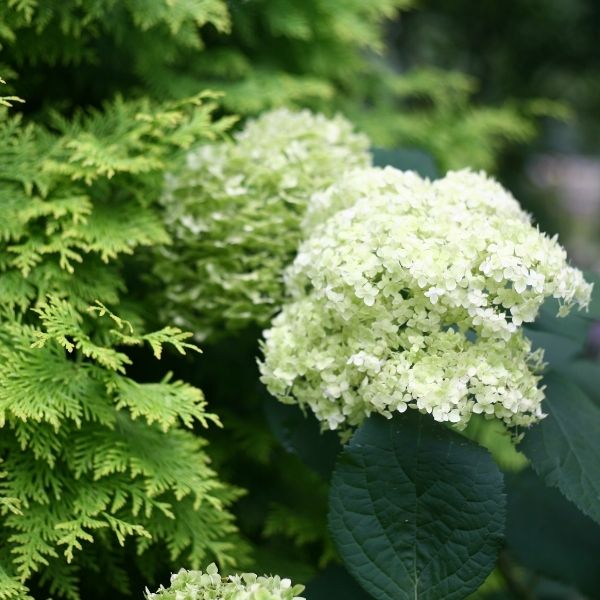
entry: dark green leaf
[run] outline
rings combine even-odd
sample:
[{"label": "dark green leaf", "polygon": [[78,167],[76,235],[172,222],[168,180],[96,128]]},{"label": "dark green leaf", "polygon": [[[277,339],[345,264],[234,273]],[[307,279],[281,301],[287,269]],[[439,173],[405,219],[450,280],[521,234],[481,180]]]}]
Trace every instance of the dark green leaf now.
[{"label": "dark green leaf", "polygon": [[524,326],[524,334],[531,340],[533,349],[544,348],[544,360],[551,367],[559,367],[566,362],[574,359],[583,350],[584,342],[579,342],[567,337],[543,331],[534,330]]},{"label": "dark green leaf", "polygon": [[283,447],[289,452],[295,454],[308,466],[328,480],[334,467],[336,458],[341,449],[341,445],[338,435],[331,431],[321,432],[318,421],[311,415],[304,415],[299,407],[295,405],[286,405],[265,394],[264,406],[271,430]]},{"label": "dark green leaf", "polygon": [[506,538],[509,550],[522,565],[538,573],[575,586],[582,592],[593,598],[600,598],[600,571],[599,567],[600,547],[600,526],[584,515],[557,490],[548,488],[530,469],[517,474],[508,475],[506,480],[508,493]]},{"label": "dark green leaf", "polygon": [[373,597],[366,593],[344,568],[339,566],[330,566],[307,585],[303,595],[310,600],[331,600],[337,598],[342,598],[350,600],[371,600]]},{"label": "dark green leaf", "polygon": [[534,329],[549,332],[569,338],[578,342],[583,346],[586,342],[589,330],[593,322],[588,312],[573,310],[567,315],[563,317],[558,317],[559,305],[557,299],[549,298],[543,303],[535,322],[529,327]]},{"label": "dark green leaf", "polygon": [[416,172],[423,177],[434,179],[438,177],[439,173],[433,157],[429,154],[421,150],[408,148],[391,149],[377,148],[372,148],[373,160],[374,165],[380,167],[391,166],[404,171],[410,170]]},{"label": "dark green leaf", "polygon": [[411,410],[390,420],[377,416],[369,418],[357,431],[340,457],[333,474],[330,501],[330,527],[339,551],[350,573],[378,600],[459,600],[477,589],[493,568],[504,525],[505,509],[502,475],[486,450],[434,421],[431,417]]},{"label": "dark green leaf", "polygon": [[590,318],[600,320],[600,276],[596,273],[589,271],[584,272],[585,279],[589,282],[594,284],[590,305],[587,313]]},{"label": "dark green leaf", "polygon": [[587,394],[590,399],[600,406],[600,365],[591,361],[582,359],[562,364],[559,369],[561,373],[570,379],[575,383]]},{"label": "dark green leaf", "polygon": [[533,427],[527,434],[519,447],[530,460],[535,470],[544,480],[547,485],[558,487],[566,497],[576,504],[587,515],[600,522],[600,410],[577,385],[557,373],[551,372],[543,379],[547,387],[543,410],[547,413],[547,417]]}]

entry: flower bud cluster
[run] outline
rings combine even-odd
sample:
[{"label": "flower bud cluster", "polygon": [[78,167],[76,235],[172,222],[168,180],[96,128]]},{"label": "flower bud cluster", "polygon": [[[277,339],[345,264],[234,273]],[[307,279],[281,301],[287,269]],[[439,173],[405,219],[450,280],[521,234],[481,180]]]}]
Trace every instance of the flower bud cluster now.
[{"label": "flower bud cluster", "polygon": [[304,110],[297,112],[280,108],[251,121],[229,141],[201,146],[188,154],[186,163],[179,172],[168,175],[162,200],[165,216],[173,244],[157,257],[155,271],[165,289],[161,304],[164,319],[197,333],[200,339],[219,327],[236,328],[255,322],[265,325],[279,307],[283,296],[282,271],[292,260],[301,238],[300,225],[308,200],[312,193],[333,183],[346,170],[370,165],[369,142],[365,136],[356,133],[350,123],[340,116],[330,118]]},{"label": "flower bud cluster", "polygon": [[487,176],[468,171],[452,172],[433,183],[407,171],[369,168],[352,171],[330,187],[313,195],[303,222],[306,238],[285,277],[290,299],[265,335],[262,379],[272,393],[284,401],[308,406],[331,430],[343,425],[356,425],[373,412],[389,417],[410,407],[431,414],[435,420],[465,426],[473,413],[499,418],[510,426],[527,426],[543,417],[541,403],[544,395],[538,384],[542,353],[533,351],[520,326],[534,320],[545,297],[560,299],[562,315],[575,304],[586,307],[592,291],[579,270],[569,266],[564,248],[538,230],[508,191]]},{"label": "flower bud cluster", "polygon": [[171,585],[167,588],[162,587],[155,593],[146,592],[146,600],[305,600],[298,595],[305,589],[300,585],[293,585],[289,579],[283,579],[278,576],[270,577],[266,576],[260,577],[252,573],[222,577],[214,563],[207,567],[206,572],[181,570],[171,576]]}]

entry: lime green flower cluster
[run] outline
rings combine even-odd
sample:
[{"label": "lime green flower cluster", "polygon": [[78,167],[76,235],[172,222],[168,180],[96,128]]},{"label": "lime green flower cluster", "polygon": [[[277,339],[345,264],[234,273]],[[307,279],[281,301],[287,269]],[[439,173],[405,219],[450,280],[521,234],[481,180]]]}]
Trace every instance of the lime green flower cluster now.
[{"label": "lime green flower cluster", "polygon": [[310,407],[318,418],[333,430],[341,425],[357,425],[371,412],[387,416],[413,408],[431,414],[435,420],[465,426],[473,413],[499,418],[510,426],[528,426],[543,416],[541,405],[544,395],[538,385],[542,354],[532,349],[520,325],[533,321],[546,296],[561,300],[563,314],[575,303],[586,307],[592,290],[579,271],[569,266],[564,248],[534,227],[515,199],[495,181],[470,171],[451,172],[441,180],[430,182],[413,173],[374,168],[352,171],[331,187],[314,195],[303,222],[306,237],[285,277],[290,300],[265,334],[262,380],[277,398]]},{"label": "lime green flower cluster", "polygon": [[220,575],[215,564],[207,566],[206,572],[182,570],[171,576],[171,584],[169,588],[162,587],[155,593],[146,592],[146,600],[305,600],[298,595],[305,589],[300,585],[293,585],[289,579],[283,579],[278,576],[270,577],[266,576],[260,577],[252,573],[231,576],[224,578]]},{"label": "lime green flower cluster", "polygon": [[173,243],[158,260],[155,269],[166,291],[161,303],[165,321],[173,322],[192,330],[200,340],[219,328],[238,328],[251,323],[265,324],[279,307],[283,296],[282,272],[291,261],[301,238],[300,223],[309,198],[312,193],[333,183],[346,170],[370,165],[369,142],[365,136],[355,133],[351,124],[340,116],[331,119],[305,110],[297,113],[281,108],[250,122],[231,141],[203,146],[190,153],[185,167],[168,177],[162,202]]}]

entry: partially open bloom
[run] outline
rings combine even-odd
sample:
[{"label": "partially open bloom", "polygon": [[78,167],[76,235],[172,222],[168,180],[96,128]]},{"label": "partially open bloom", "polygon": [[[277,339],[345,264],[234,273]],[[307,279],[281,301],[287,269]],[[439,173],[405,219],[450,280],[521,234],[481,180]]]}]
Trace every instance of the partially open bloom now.
[{"label": "partially open bloom", "polygon": [[509,425],[527,426],[542,417],[543,392],[538,386],[542,356],[523,335],[521,325],[534,320],[545,297],[559,298],[564,313],[574,304],[586,307],[592,290],[578,270],[568,265],[564,248],[534,227],[515,199],[495,181],[470,171],[451,172],[441,180],[429,182],[412,173],[375,168],[353,171],[326,190],[314,195],[303,223],[307,237],[285,277],[290,300],[265,334],[262,378],[271,392],[282,400],[310,407],[319,419],[333,429],[341,425],[357,425],[371,412],[388,416],[411,407],[431,414],[434,419],[465,426],[473,412],[499,418]]},{"label": "partially open bloom", "polygon": [[179,171],[168,176],[162,202],[173,243],[156,261],[155,272],[164,285],[165,297],[160,300],[165,319],[195,332],[201,339],[217,327],[235,328],[256,322],[264,325],[279,307],[283,294],[282,271],[292,260],[301,237],[300,222],[312,193],[333,183],[346,170],[370,165],[369,142],[365,136],[355,133],[351,124],[340,116],[331,119],[305,110],[297,113],[281,108],[249,122],[231,141],[201,146],[187,155],[187,164]]},{"label": "partially open bloom", "polygon": [[289,579],[283,579],[278,576],[271,577],[267,576],[260,577],[252,573],[222,577],[214,563],[207,567],[206,572],[182,570],[171,576],[171,585],[167,588],[162,587],[155,593],[146,592],[146,600],[305,600],[298,595],[305,589],[300,585],[293,585]]}]

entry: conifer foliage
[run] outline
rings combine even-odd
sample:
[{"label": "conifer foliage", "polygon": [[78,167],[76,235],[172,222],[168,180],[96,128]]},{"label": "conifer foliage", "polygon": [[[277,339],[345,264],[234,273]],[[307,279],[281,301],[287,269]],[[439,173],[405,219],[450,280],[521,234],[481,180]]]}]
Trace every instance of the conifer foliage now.
[{"label": "conifer foliage", "polygon": [[478,83],[465,74],[421,67],[401,74],[382,58],[386,40],[386,21],[413,7],[414,0],[252,0],[105,0],[96,3],[79,0],[11,0],[0,4],[0,68],[8,82],[36,108],[54,102],[73,109],[82,104],[99,104],[117,93],[148,95],[161,100],[187,97],[207,88],[224,91],[223,106],[230,114],[251,115],[282,106],[307,107],[328,113],[339,109],[371,137],[376,146],[392,147],[416,146],[428,150],[442,168],[495,168],[497,156],[507,145],[531,140],[536,133],[535,121],[538,116],[558,113],[555,104],[537,101],[479,107],[472,99]]},{"label": "conifer foliage", "polygon": [[229,122],[211,122],[214,104],[210,98],[197,97],[155,109],[148,102],[128,103],[118,99],[102,110],[67,121],[56,116],[53,131],[31,124],[25,125],[18,116],[1,115],[0,174],[3,213],[0,254],[0,428],[1,479],[0,484],[0,598],[24,597],[30,584],[66,598],[79,599],[78,580],[101,568],[116,588],[128,586],[123,570],[124,554],[114,550],[131,539],[142,556],[158,544],[167,549],[169,560],[201,565],[212,557],[226,565],[238,557],[235,528],[227,508],[239,492],[219,482],[209,464],[203,439],[190,430],[195,426],[219,425],[216,417],[207,412],[202,391],[169,376],[142,383],[126,375],[131,362],[127,347],[146,345],[158,360],[166,344],[181,354],[198,351],[185,333],[169,325],[157,331],[147,331],[142,306],[127,296],[127,264],[141,248],[169,240],[151,198],[171,157],[194,140],[218,136]]}]

